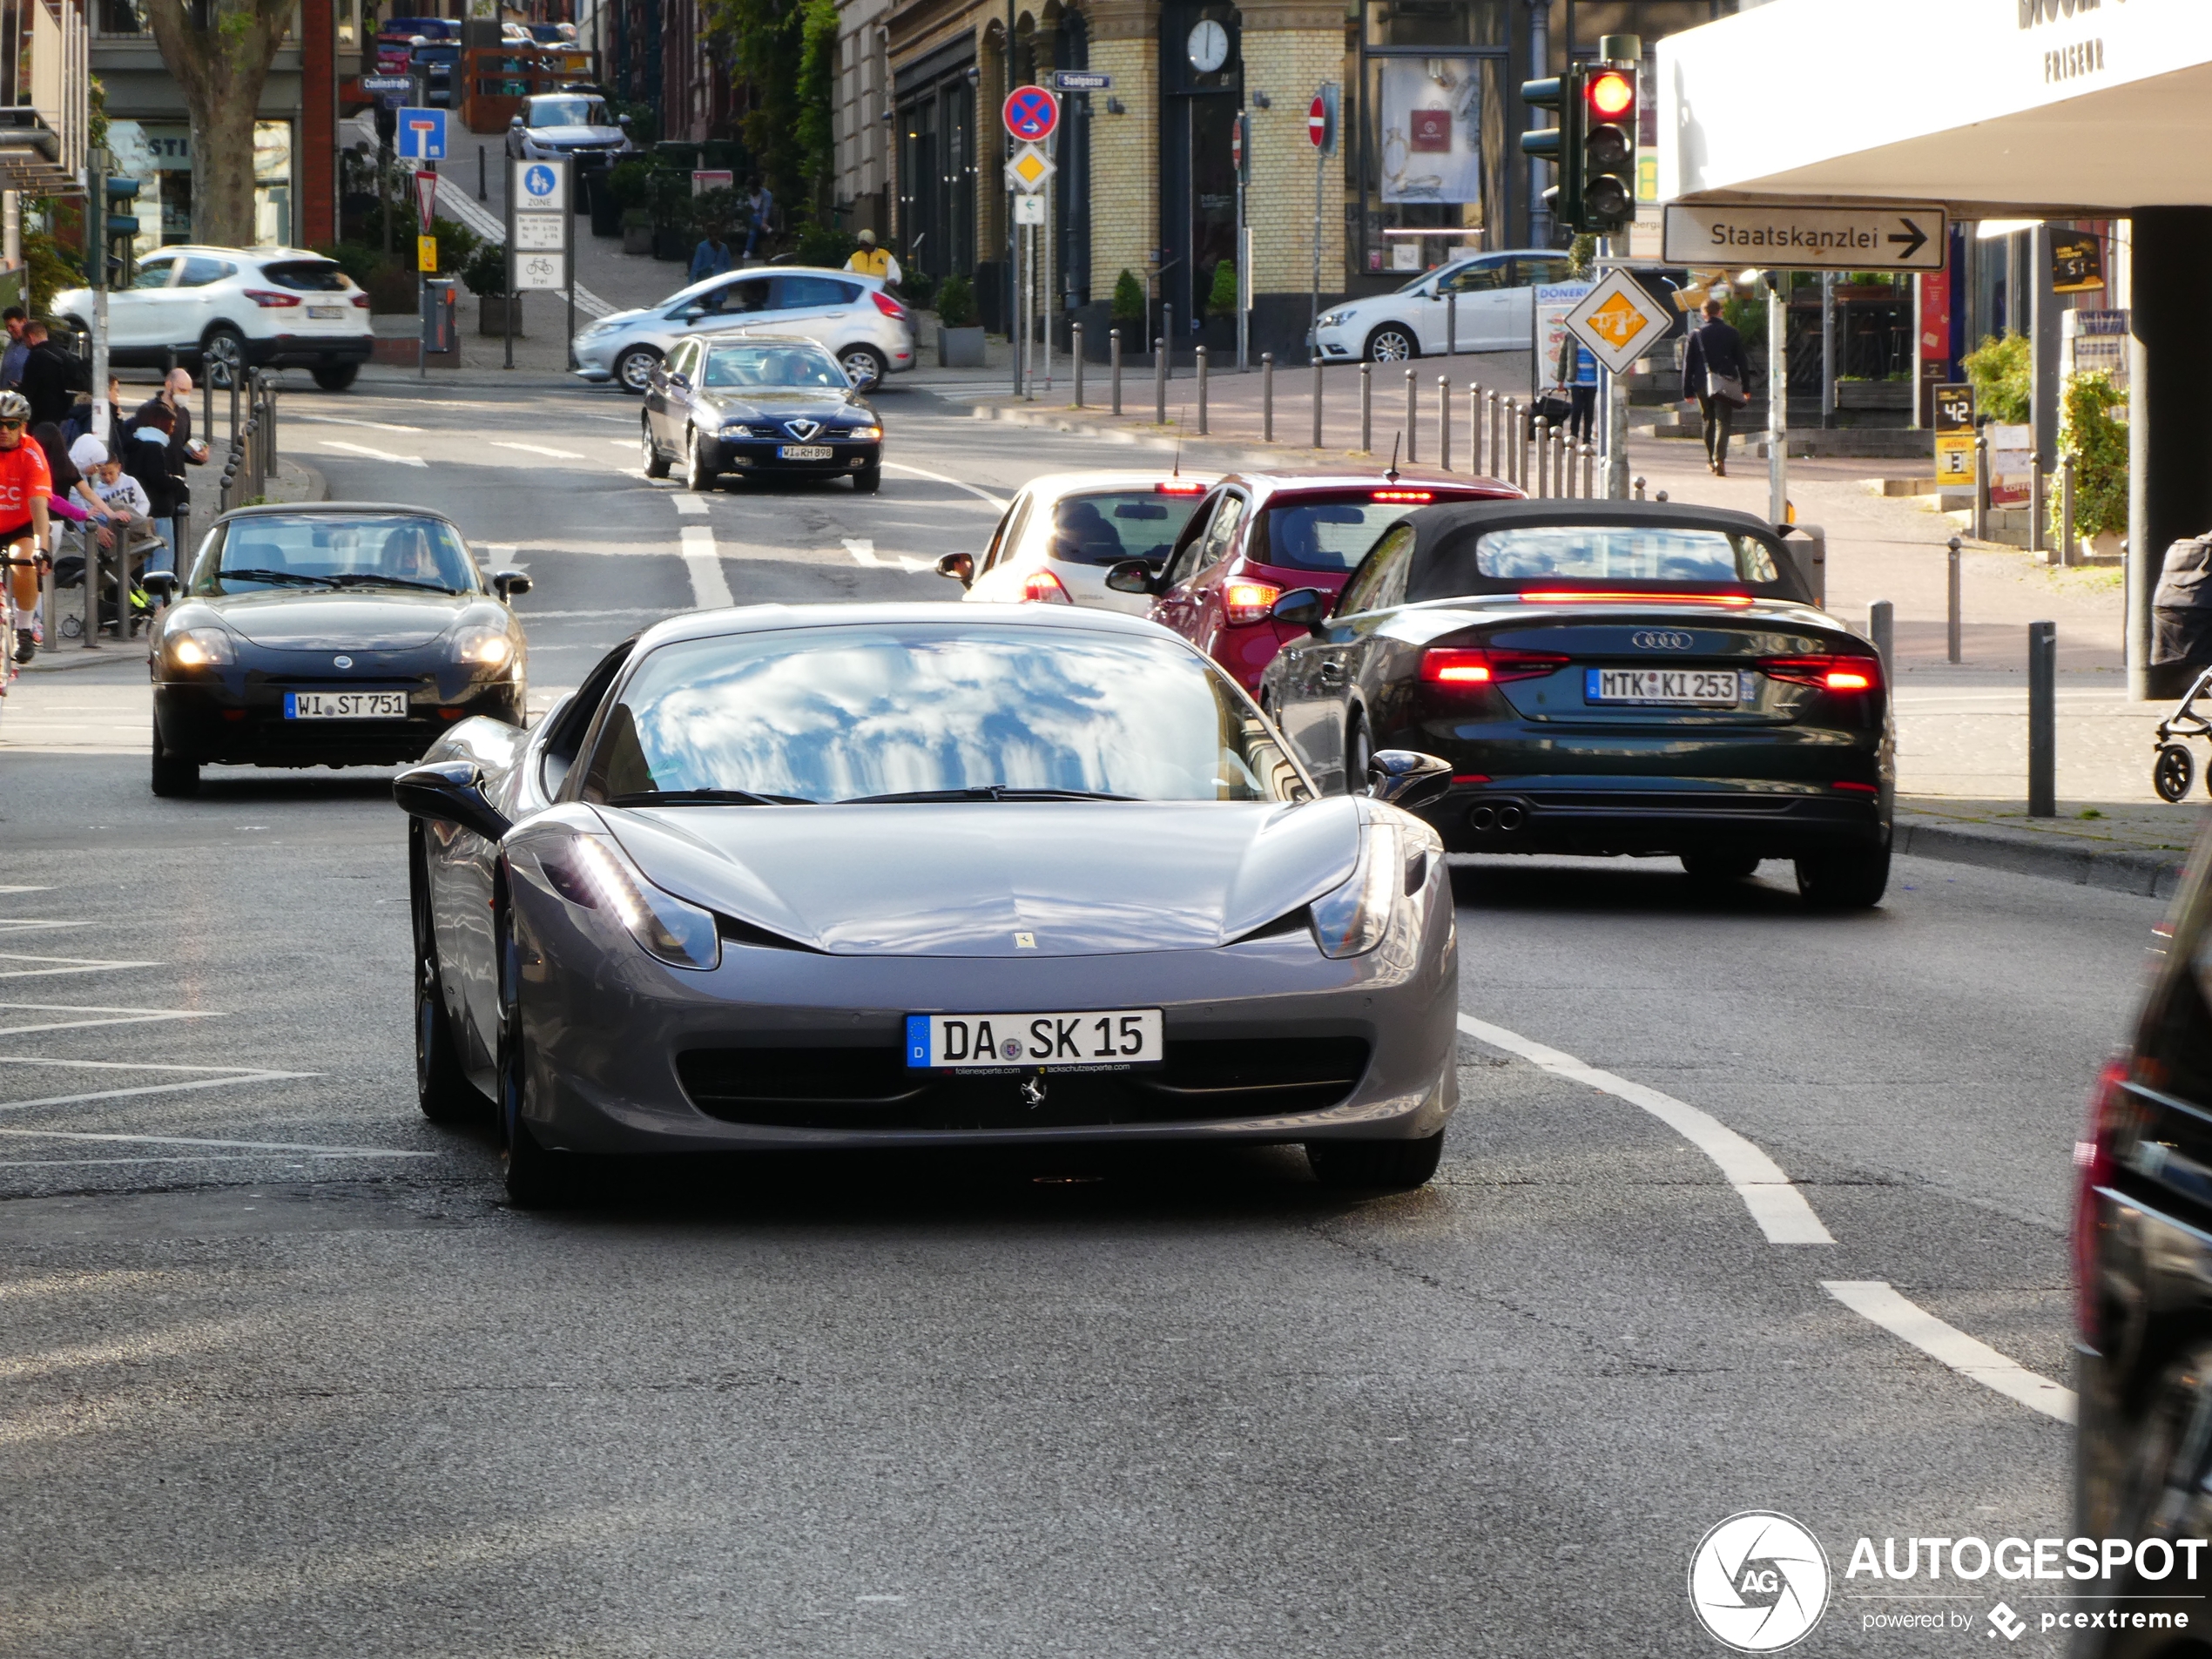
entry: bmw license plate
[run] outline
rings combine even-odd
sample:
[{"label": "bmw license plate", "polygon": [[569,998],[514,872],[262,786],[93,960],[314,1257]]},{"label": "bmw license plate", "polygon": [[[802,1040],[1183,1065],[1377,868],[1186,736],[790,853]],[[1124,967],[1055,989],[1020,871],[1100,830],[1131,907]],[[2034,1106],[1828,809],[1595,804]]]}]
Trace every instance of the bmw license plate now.
[{"label": "bmw license plate", "polygon": [[906,1063],[910,1069],[1116,1070],[1161,1063],[1164,1059],[1162,1012],[1157,1008],[1035,1014],[912,1015],[907,1016]]},{"label": "bmw license plate", "polygon": [[408,714],[408,697],[404,691],[381,691],[374,692],[303,692],[285,694],[284,718],[287,719],[335,718],[406,718]]},{"label": "bmw license plate", "polygon": [[315,320],[341,320],[345,314],[345,308],[338,306],[317,306],[312,305],[307,307],[307,318]]},{"label": "bmw license plate", "polygon": [[1735,671],[1669,670],[1591,668],[1586,671],[1586,702],[1702,706],[1734,706],[1754,699],[1747,682],[1750,677]]},{"label": "bmw license plate", "polygon": [[833,458],[833,451],[828,445],[804,445],[786,444],[779,447],[778,453],[780,459],[801,461],[826,461]]}]

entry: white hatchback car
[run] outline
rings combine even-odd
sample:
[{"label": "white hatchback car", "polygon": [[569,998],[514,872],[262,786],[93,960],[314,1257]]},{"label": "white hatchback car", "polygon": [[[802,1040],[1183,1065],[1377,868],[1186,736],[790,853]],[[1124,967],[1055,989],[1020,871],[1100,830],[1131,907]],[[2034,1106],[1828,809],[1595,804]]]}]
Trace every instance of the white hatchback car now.
[{"label": "white hatchback car", "polygon": [[937,563],[940,574],[963,580],[968,600],[989,603],[1057,603],[1111,609],[1139,616],[1150,614],[1151,595],[1116,593],[1104,586],[1106,570],[1125,559],[1143,558],[1163,563],[1198,503],[1220,475],[1211,473],[1097,471],[1040,476],[1025,484],[1009,503],[981,559],[962,552],[946,556]]},{"label": "white hatchback car", "polygon": [[1394,292],[1345,302],[1325,310],[1307,341],[1308,348],[1332,361],[1401,361],[1423,355],[1445,354],[1453,340],[1460,351],[1528,349],[1533,336],[1533,287],[1568,280],[1568,256],[1555,250],[1527,249],[1482,254],[1459,260],[1423,273]]},{"label": "white hatchback car", "polygon": [[[374,339],[368,293],[356,287],[336,263],[310,251],[277,247],[246,249],[177,246],[163,247],[142,259],[132,285],[108,293],[109,361],[118,366],[161,366],[172,351],[187,367],[200,367],[217,384],[227,384],[223,373],[239,366],[307,368],[324,390],[344,390],[370,355]],[[94,300],[91,290],[78,287],[56,294],[50,309],[67,327],[89,335]]]},{"label": "white hatchback car", "polygon": [[913,330],[907,307],[884,291],[882,279],[853,272],[792,266],[752,266],[694,283],[653,307],[613,314],[578,333],[574,342],[578,377],[592,382],[615,381],[631,392],[643,394],[653,369],[678,340],[694,333],[741,331],[752,327],[781,335],[803,334],[829,348],[856,387],[868,387],[915,365]]}]

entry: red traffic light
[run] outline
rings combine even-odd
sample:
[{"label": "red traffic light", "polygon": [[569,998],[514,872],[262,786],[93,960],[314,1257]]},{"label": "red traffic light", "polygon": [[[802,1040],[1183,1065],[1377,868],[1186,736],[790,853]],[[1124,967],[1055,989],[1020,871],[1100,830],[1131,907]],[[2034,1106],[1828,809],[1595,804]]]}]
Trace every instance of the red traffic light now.
[{"label": "red traffic light", "polygon": [[1599,117],[1608,121],[1617,119],[1632,110],[1635,100],[1635,82],[1629,75],[1616,70],[1605,70],[1594,76],[1588,83],[1586,93],[1590,109]]}]

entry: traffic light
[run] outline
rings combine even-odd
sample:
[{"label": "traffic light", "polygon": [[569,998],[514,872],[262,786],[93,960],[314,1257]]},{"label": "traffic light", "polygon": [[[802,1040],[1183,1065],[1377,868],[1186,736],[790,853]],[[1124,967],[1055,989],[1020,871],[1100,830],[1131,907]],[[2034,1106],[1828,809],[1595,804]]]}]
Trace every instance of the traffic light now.
[{"label": "traffic light", "polygon": [[[142,188],[138,179],[109,176],[105,185],[109,211],[106,216],[105,232],[109,245],[108,265],[113,277],[111,286],[125,287],[135,279],[135,241],[141,226],[136,213],[137,199]],[[119,240],[119,254],[113,245]]]},{"label": "traffic light", "polygon": [[1524,154],[1554,163],[1557,183],[1545,191],[1542,199],[1555,225],[1580,231],[1584,213],[1581,171],[1575,159],[1581,152],[1585,100],[1582,88],[1584,71],[1572,66],[1565,76],[1524,81],[1521,89],[1522,101],[1530,107],[1554,111],[1556,122],[1551,128],[1524,132],[1519,139]]},{"label": "traffic light", "polygon": [[1635,208],[1636,66],[1632,63],[1610,62],[1595,64],[1582,71],[1580,173],[1576,192],[1581,215],[1575,228],[1590,233],[1612,234],[1625,231],[1634,221]]}]

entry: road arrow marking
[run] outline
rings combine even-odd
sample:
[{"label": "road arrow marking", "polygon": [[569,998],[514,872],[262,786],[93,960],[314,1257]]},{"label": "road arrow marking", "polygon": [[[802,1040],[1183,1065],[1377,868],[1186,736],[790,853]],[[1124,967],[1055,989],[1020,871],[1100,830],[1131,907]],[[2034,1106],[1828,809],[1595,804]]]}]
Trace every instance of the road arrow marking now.
[{"label": "road arrow marking", "polygon": [[1900,217],[1899,222],[1905,226],[1910,236],[1891,233],[1886,239],[1892,244],[1905,244],[1900,258],[1908,261],[1927,242],[1928,237],[1912,220]]},{"label": "road arrow marking", "polygon": [[704,496],[690,494],[675,494],[669,496],[676,511],[681,516],[706,516],[709,511],[708,504]]},{"label": "road arrow marking", "polygon": [[401,432],[417,433],[425,429],[416,426],[295,411],[287,417],[317,423],[339,424],[351,427]]},{"label": "road arrow marking", "polygon": [[322,447],[364,457],[418,468],[427,468],[427,462],[421,458],[396,455],[365,446],[342,441],[324,439],[318,441]]},{"label": "road arrow marking", "polygon": [[875,555],[873,540],[861,538],[845,538],[841,543],[858,564],[870,568],[897,568],[909,574],[934,570],[934,562],[915,556],[899,555],[887,559]]},{"label": "road arrow marking", "polygon": [[712,531],[708,526],[687,524],[679,528],[683,556],[693,587],[694,609],[715,609],[729,607],[734,603],[718,553]]}]

